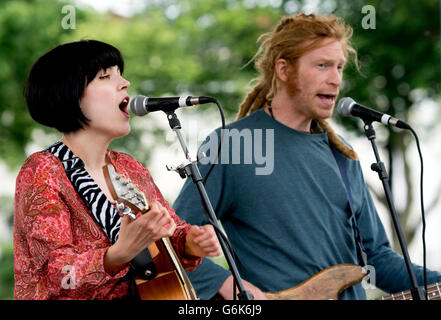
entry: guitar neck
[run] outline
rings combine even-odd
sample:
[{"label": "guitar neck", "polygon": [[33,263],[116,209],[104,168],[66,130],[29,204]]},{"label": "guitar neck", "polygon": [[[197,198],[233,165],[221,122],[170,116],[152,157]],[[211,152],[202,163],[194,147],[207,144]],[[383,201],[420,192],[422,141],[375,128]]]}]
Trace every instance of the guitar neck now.
[{"label": "guitar neck", "polygon": [[[440,282],[427,286],[427,294],[428,300],[441,300],[441,282]],[[412,300],[413,298],[410,290],[406,291],[404,291],[400,293],[397,293],[382,297],[377,299],[378,300]]]}]

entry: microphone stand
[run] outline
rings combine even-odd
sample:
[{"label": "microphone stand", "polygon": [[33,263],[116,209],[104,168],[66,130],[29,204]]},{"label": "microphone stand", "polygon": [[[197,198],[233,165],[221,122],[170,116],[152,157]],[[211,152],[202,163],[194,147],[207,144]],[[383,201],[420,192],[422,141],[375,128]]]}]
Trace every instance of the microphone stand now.
[{"label": "microphone stand", "polygon": [[411,293],[414,300],[426,300],[426,298],[424,289],[418,286],[416,278],[406,246],[404,238],[398,219],[392,198],[392,194],[388,180],[388,175],[383,162],[381,162],[377,147],[375,142],[376,134],[371,121],[364,119],[363,120],[365,124],[364,128],[366,136],[371,142],[377,162],[371,165],[371,170],[376,171],[378,174],[383,186],[393,222],[403,255],[411,283]]},{"label": "microphone stand", "polygon": [[181,146],[186,157],[186,161],[177,167],[167,166],[168,171],[177,171],[182,178],[191,177],[193,182],[197,187],[202,203],[205,212],[209,221],[214,227],[217,236],[223,252],[233,276],[234,281],[239,289],[238,295],[239,300],[253,300],[254,298],[250,292],[246,290],[240,277],[238,270],[231,253],[225,241],[220,233],[220,228],[214,211],[205,188],[201,174],[196,164],[198,160],[192,161],[187,147],[181,133],[181,127],[180,122],[174,111],[165,111],[171,129],[176,133]]}]

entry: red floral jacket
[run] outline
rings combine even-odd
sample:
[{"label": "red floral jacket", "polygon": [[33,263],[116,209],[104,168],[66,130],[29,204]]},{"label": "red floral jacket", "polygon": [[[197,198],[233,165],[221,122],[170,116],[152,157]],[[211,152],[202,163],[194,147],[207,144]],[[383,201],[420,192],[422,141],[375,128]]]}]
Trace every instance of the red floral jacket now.
[{"label": "red floral jacket", "polygon": [[[33,154],[26,160],[17,177],[14,207],[14,262],[15,284],[14,295],[16,299],[108,299],[123,298],[129,295],[129,278],[124,276],[130,271],[128,264],[115,275],[108,275],[104,269],[103,260],[105,252],[112,244],[93,218],[89,210],[75,190],[67,176],[61,163],[52,153],[42,151]],[[194,270],[201,262],[200,258],[186,257],[184,252],[185,238],[190,226],[178,217],[159,191],[147,169],[129,155],[109,150],[108,157],[118,173],[130,179],[145,194],[148,201],[158,200],[168,211],[178,226],[171,240],[184,267],[188,270]]]}]

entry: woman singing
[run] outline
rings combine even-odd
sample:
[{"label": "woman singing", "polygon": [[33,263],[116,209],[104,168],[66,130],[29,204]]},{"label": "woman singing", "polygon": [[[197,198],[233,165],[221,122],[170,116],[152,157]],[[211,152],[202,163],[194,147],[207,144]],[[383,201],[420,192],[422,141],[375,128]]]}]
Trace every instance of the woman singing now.
[{"label": "woman singing", "polygon": [[[145,167],[129,155],[108,149],[111,140],[127,135],[130,131],[127,90],[131,83],[123,78],[124,62],[119,50],[108,44],[93,40],[84,40],[59,45],[38,59],[30,71],[24,92],[30,114],[34,120],[43,125],[55,128],[63,133],[61,140],[44,150],[33,154],[25,161],[17,177],[14,210],[14,249],[15,299],[104,299],[127,298],[136,296],[130,264],[133,258],[155,241],[164,237],[169,237],[184,268],[191,271],[197,267],[203,256],[215,256],[220,254],[219,244],[212,227],[208,225],[200,227],[189,225],[178,217],[165,200]],[[138,213],[136,220],[117,212],[102,167],[110,163],[120,175],[128,179],[144,193],[151,207],[145,214]]]}]

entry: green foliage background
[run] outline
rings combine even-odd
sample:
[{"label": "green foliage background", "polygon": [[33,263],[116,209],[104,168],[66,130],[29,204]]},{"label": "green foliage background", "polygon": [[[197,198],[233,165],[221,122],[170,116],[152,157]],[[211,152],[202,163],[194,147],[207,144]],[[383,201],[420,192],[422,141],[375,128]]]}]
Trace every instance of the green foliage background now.
[{"label": "green foliage background", "polygon": [[[28,71],[37,58],[60,43],[86,38],[109,42],[120,49],[126,60],[125,77],[131,81],[130,95],[141,94],[152,96],[189,94],[215,96],[222,104],[228,120],[232,120],[239,104],[249,89],[249,81],[257,76],[252,63],[247,64],[256,52],[258,35],[271,29],[281,16],[304,9],[307,1],[287,0],[181,0],[147,1],[144,10],[125,18],[111,13],[99,13],[90,8],[66,1],[46,0],[1,0],[0,5],[0,159],[14,172],[22,165],[31,143],[51,143],[60,136],[56,131],[42,127],[30,119],[21,93]],[[360,0],[320,0],[315,13],[334,13],[345,18],[354,28],[354,44],[358,51],[363,74],[356,73],[354,68],[348,67],[342,95],[351,96],[361,103],[372,106],[412,123],[412,108],[425,99],[439,99],[440,67],[439,1],[435,0],[381,0],[366,1]],[[137,148],[141,134],[147,133],[161,141],[165,132],[155,123],[141,129],[136,124],[141,119],[132,119],[133,129],[130,135],[114,142],[113,148],[130,153],[147,165],[155,148]],[[0,299],[13,299],[12,244],[6,243],[0,249]],[[397,132],[389,129],[385,145],[391,156],[406,149],[406,140]],[[63,18],[62,7],[69,4],[75,5],[76,29],[64,29],[61,24]],[[362,20],[366,16],[361,10],[366,4],[375,7],[376,29],[363,29]],[[7,216],[12,225],[12,198],[0,201],[0,213]],[[340,122],[350,130],[359,130],[361,123],[355,119],[341,119],[336,117],[335,121]],[[215,110],[200,108],[198,112],[209,113]]]}]

